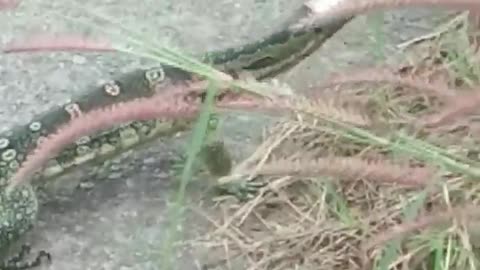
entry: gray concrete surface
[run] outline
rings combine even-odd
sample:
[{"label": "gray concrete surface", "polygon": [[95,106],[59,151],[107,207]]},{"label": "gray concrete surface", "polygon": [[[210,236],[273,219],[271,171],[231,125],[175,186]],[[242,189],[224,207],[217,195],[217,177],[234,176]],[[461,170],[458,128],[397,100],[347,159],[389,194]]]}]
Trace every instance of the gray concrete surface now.
[{"label": "gray concrete surface", "polygon": [[[73,179],[96,183],[93,189],[60,192],[49,198],[42,207],[38,226],[27,236],[34,248],[48,250],[53,255],[53,264],[46,269],[96,269],[158,269],[161,264],[159,254],[166,222],[166,201],[174,190],[169,172],[172,159],[185,141],[185,135],[177,138],[160,140],[143,149],[126,153],[117,159],[100,173],[90,173],[91,168],[83,168],[67,176],[64,183]],[[125,25],[152,36],[162,42],[169,42],[187,51],[196,52],[240,44],[266,34],[289,13],[289,8],[297,6],[301,1],[276,0],[200,0],[155,1],[111,0],[100,1],[85,0],[75,2],[83,6],[91,6],[116,17]],[[89,84],[118,72],[127,71],[140,66],[151,65],[151,62],[120,54],[66,53],[0,54],[0,130],[2,131],[15,124],[24,123],[34,114],[47,109],[50,105],[63,103],[73,93],[81,91]],[[366,65],[373,62],[372,51],[374,41],[371,34],[366,31],[368,25],[364,16],[356,19],[315,54],[295,69],[279,78],[301,90],[316,83],[330,72],[353,66]],[[43,16],[50,10],[86,18],[71,1],[54,1],[26,0],[16,12],[0,13],[0,36],[2,45],[15,37],[21,37],[40,30],[55,32],[74,31],[84,33],[96,32],[76,26],[52,15]],[[434,20],[440,13],[416,9],[414,12],[399,11],[387,14],[384,28],[388,55],[396,53],[395,44],[428,31]],[[258,134],[248,128],[253,122],[264,124],[264,119],[251,116],[234,117],[225,127],[224,134],[229,146],[241,156],[253,148]],[[178,253],[178,269],[196,269],[201,258],[193,258],[188,251]],[[202,229],[202,225],[196,217],[186,231],[192,234]]]}]

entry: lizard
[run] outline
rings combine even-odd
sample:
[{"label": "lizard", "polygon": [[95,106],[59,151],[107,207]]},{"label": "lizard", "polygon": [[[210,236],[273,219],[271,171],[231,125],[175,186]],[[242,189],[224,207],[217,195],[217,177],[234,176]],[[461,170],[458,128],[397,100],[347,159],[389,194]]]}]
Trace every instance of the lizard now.
[{"label": "lizard", "polygon": [[[26,184],[16,188],[8,195],[5,190],[9,179],[21,165],[30,151],[36,146],[37,142],[76,115],[93,109],[143,97],[149,97],[155,94],[155,90],[168,88],[169,82],[193,81],[193,76],[188,72],[166,65],[161,65],[148,69],[137,69],[114,78],[101,85],[95,85],[87,92],[72,98],[68,103],[57,106],[32,118],[27,124],[15,126],[0,135],[0,255],[4,257],[7,249],[35,225],[39,204],[34,184]],[[242,46],[204,53],[198,58],[233,76],[238,76],[245,73],[257,80],[262,80],[273,77],[291,68],[313,53],[327,40],[353,18],[349,17],[331,21],[327,24],[308,29],[291,30],[289,21],[279,30],[261,39]],[[114,155],[154,139],[188,129],[192,126],[190,121],[151,121],[134,121],[79,140],[54,157],[42,172],[42,177],[50,179],[66,173],[69,169],[95,161],[108,159]],[[21,266],[10,260],[0,265],[0,269],[27,269],[39,264],[39,257],[34,261]],[[294,21],[306,14],[307,8],[303,6],[292,17]]]}]

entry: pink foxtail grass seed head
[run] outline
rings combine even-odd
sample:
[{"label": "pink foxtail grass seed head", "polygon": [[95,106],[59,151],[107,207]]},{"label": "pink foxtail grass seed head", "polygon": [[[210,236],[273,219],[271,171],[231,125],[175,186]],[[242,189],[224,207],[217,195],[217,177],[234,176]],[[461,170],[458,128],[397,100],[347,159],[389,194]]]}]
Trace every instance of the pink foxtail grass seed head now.
[{"label": "pink foxtail grass seed head", "polygon": [[443,100],[447,100],[455,96],[457,91],[451,88],[445,82],[428,82],[410,75],[402,75],[396,72],[388,70],[385,68],[373,68],[369,69],[353,70],[346,73],[341,73],[333,74],[326,81],[315,88],[320,90],[338,85],[365,83],[371,83],[380,84],[387,83],[396,86],[401,86],[423,91],[430,96],[434,96]]},{"label": "pink foxtail grass seed head", "polygon": [[477,220],[480,216],[480,211],[478,211],[478,205],[463,205],[465,206],[460,206],[450,209],[440,209],[440,210],[429,214],[421,216],[412,221],[403,223],[388,229],[371,239],[364,244],[362,249],[366,251],[372,248],[383,244],[389,241],[412,233],[416,231],[427,229],[429,227],[436,226],[447,223],[451,223],[455,219]]},{"label": "pink foxtail grass seed head", "polygon": [[9,190],[14,187],[29,180],[37,170],[43,167],[49,159],[56,155],[65,147],[81,137],[88,135],[103,129],[110,128],[117,124],[138,120],[163,119],[169,120],[183,118],[193,117],[198,110],[198,106],[186,102],[179,98],[172,98],[171,94],[164,94],[155,96],[151,98],[143,98],[94,110],[73,119],[67,124],[62,126],[54,133],[47,136],[27,158],[19,169],[10,180]]},{"label": "pink foxtail grass seed head", "polygon": [[21,1],[19,0],[0,0],[0,10],[8,10],[15,9],[19,5]]},{"label": "pink foxtail grass seed head", "polygon": [[96,40],[84,37],[74,34],[53,35],[49,34],[40,34],[33,36],[31,36],[25,39],[19,39],[9,42],[3,49],[4,53],[32,52],[49,51],[70,51],[74,50],[79,51],[101,51],[106,52],[115,51],[112,44],[107,40]]},{"label": "pink foxtail grass seed head", "polygon": [[446,104],[442,110],[438,112],[421,118],[417,120],[417,125],[429,128],[436,128],[451,123],[456,120],[461,119],[474,113],[478,112],[478,108],[480,104],[480,95],[479,93],[480,89],[476,89],[470,92],[460,94],[453,98]]},{"label": "pink foxtail grass seed head", "polygon": [[[89,135],[100,130],[107,129],[119,124],[132,121],[138,121],[156,119],[164,120],[187,119],[196,117],[199,111],[200,105],[200,101],[198,98],[198,89],[192,89],[188,86],[180,85],[172,85],[167,91],[161,91],[167,94],[158,94],[149,98],[139,98],[135,100],[93,110],[82,114],[78,117],[74,118],[68,123],[58,128],[57,131],[48,136],[33,150],[10,180],[9,190],[17,186],[30,180],[34,173],[45,165],[48,160],[60,153],[61,150],[81,137]],[[231,103],[235,109],[239,107],[234,105],[242,104],[250,106],[254,103],[253,99],[248,102],[241,102],[242,95],[230,95],[226,94],[218,103],[218,106],[222,108],[228,108]]]}]

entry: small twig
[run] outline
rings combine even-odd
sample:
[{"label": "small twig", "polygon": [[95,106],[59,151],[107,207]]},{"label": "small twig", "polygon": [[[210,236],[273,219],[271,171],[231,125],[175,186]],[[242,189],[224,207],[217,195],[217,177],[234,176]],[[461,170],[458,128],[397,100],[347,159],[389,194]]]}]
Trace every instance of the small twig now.
[{"label": "small twig", "polygon": [[465,12],[461,12],[461,14],[457,15],[446,23],[440,26],[436,31],[416,37],[407,41],[401,43],[396,45],[397,49],[404,50],[409,47],[415,44],[428,40],[434,39],[439,37],[450,31],[451,29],[455,29],[459,27],[461,24],[465,22],[465,19],[468,13],[468,11]]}]

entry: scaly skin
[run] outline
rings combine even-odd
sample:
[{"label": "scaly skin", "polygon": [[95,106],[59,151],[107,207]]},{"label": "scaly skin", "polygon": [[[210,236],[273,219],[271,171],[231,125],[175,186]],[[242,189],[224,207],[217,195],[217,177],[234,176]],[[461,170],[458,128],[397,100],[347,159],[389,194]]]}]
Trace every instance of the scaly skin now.
[{"label": "scaly skin", "polygon": [[[0,238],[1,252],[6,249],[33,226],[37,217],[38,204],[34,188],[29,184],[16,188],[8,197],[4,191],[8,180],[24,160],[26,155],[33,149],[40,138],[52,132],[78,113],[87,112],[93,109],[140,97],[147,97],[154,94],[154,89],[167,89],[170,82],[179,82],[192,80],[192,76],[187,72],[169,66],[160,66],[149,70],[136,70],[123,75],[101,86],[94,86],[85,94],[72,98],[72,102],[54,108],[33,118],[27,125],[13,127],[10,131],[0,135]],[[293,32],[286,27],[262,40],[239,48],[207,53],[199,58],[219,69],[233,75],[243,75],[246,71],[249,76],[260,80],[274,76],[294,66],[312,53],[352,18],[347,18],[309,31],[301,32]],[[189,129],[190,123],[181,121],[167,122],[153,121],[132,122],[78,141],[53,158],[43,173],[44,178],[50,179],[64,173],[69,169],[90,162],[103,160],[152,139]],[[223,152],[217,148],[222,144],[215,144],[215,151]],[[213,174],[224,173],[213,168]],[[292,18],[296,20],[299,13]]]}]

